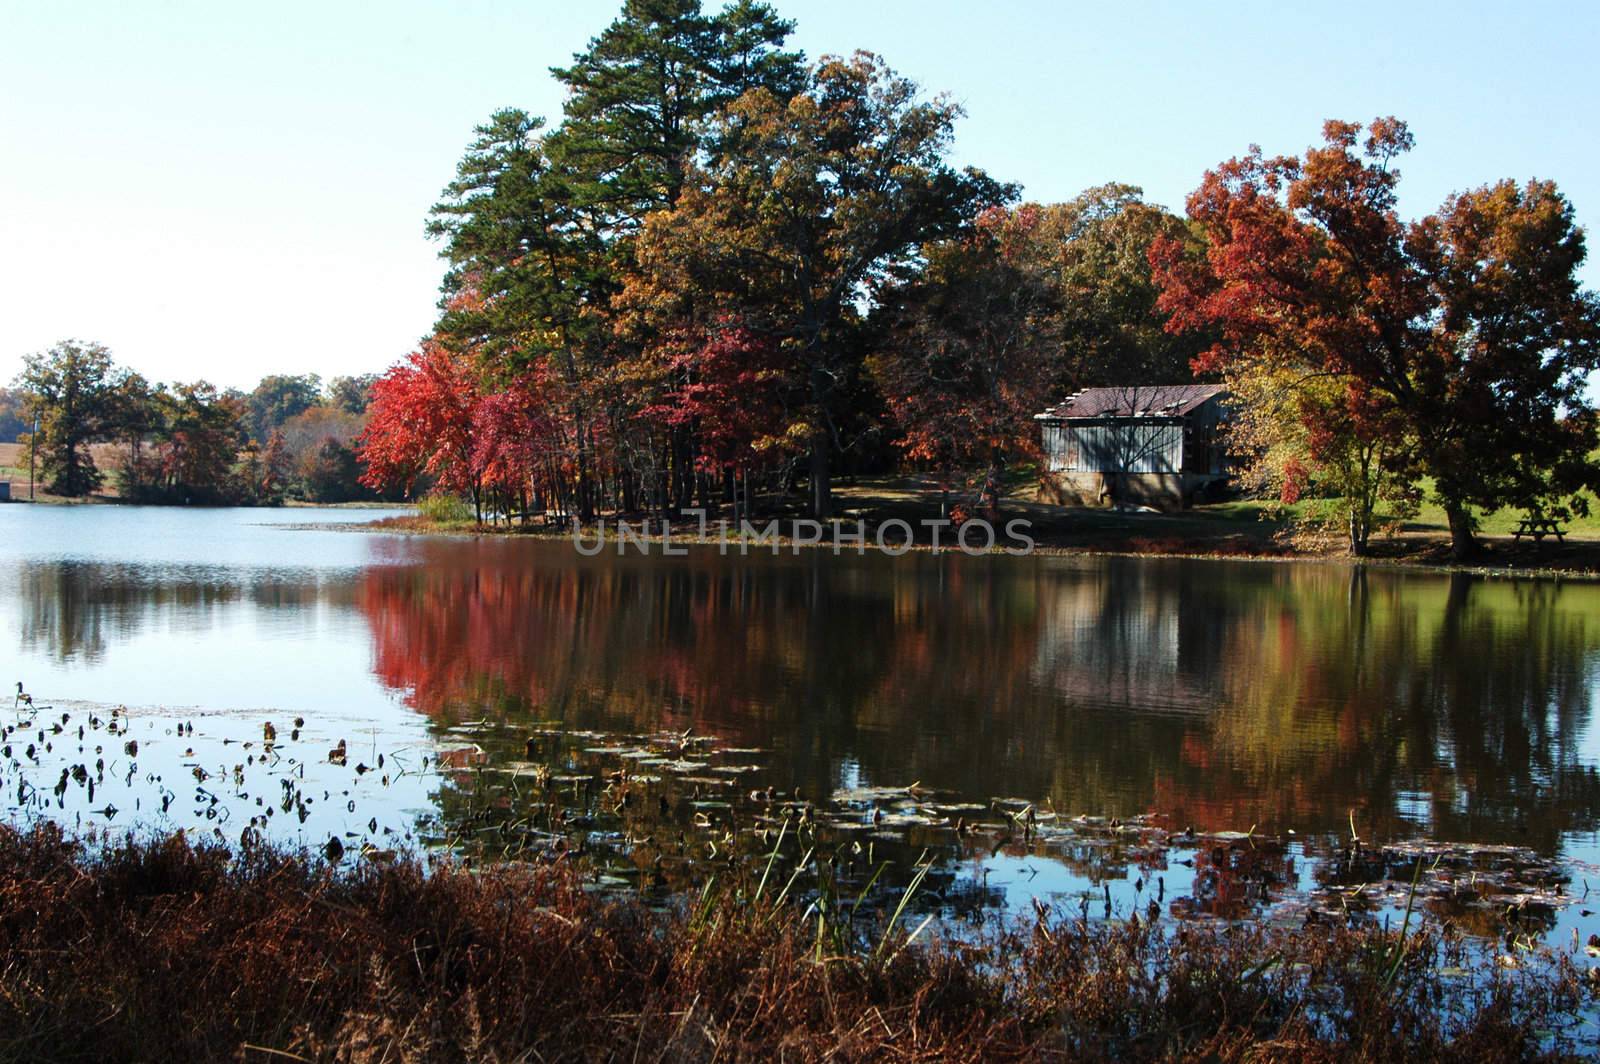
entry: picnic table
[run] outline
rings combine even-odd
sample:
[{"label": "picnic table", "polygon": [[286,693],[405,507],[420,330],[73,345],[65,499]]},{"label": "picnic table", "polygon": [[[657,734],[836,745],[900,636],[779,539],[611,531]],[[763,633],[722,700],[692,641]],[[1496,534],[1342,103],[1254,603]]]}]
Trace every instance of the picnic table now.
[{"label": "picnic table", "polygon": [[572,518],[569,514],[547,512],[543,515],[545,527],[566,531],[571,528]]},{"label": "picnic table", "polygon": [[1521,520],[1514,536],[1514,540],[1519,540],[1525,535],[1533,538],[1536,542],[1540,542],[1547,535],[1554,535],[1563,544],[1565,532],[1555,520],[1544,518],[1527,517]]}]

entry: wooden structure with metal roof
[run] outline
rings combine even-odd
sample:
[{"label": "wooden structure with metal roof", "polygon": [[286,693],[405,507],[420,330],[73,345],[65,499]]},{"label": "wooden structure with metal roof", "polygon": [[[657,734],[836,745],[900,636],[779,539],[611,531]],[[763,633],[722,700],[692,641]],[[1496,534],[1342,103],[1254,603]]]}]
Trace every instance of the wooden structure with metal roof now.
[{"label": "wooden structure with metal roof", "polygon": [[1219,432],[1226,415],[1226,391],[1222,386],[1188,384],[1085,389],[1035,416],[1040,423],[1045,477],[1041,495],[1048,500],[1083,505],[1146,505],[1161,509],[1179,509],[1192,503],[1196,496],[1215,489],[1227,478],[1227,462]]}]

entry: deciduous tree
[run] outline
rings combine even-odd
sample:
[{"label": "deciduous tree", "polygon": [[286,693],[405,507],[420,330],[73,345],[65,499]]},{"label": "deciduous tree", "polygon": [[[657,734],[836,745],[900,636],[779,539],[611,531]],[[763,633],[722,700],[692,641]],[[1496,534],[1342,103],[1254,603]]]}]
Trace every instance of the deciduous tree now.
[{"label": "deciduous tree", "polygon": [[775,342],[732,320],[714,322],[705,332],[694,331],[658,346],[658,353],[665,355],[665,377],[669,382],[657,402],[643,410],[646,416],[668,426],[693,425],[701,448],[700,459],[706,471],[732,472],[784,448],[783,375]]},{"label": "deciduous tree", "polygon": [[103,478],[88,450],[90,444],[107,438],[113,431],[118,394],[124,372],[114,365],[109,351],[100,344],[66,340],[44,352],[27,356],[18,383],[26,394],[30,413],[38,418],[40,429],[40,454],[44,475],[52,492],[69,497],[84,496],[98,488]]},{"label": "deciduous tree", "polygon": [[1544,512],[1584,506],[1576,491],[1598,479],[1587,457],[1600,439],[1583,390],[1587,375],[1600,363],[1600,303],[1576,281],[1586,248],[1569,204],[1551,182],[1504,183],[1451,197],[1438,214],[1408,226],[1396,211],[1397,161],[1414,143],[1405,123],[1386,117],[1366,128],[1347,122],[1326,123],[1323,144],[1298,157],[1266,158],[1258,148],[1209,172],[1187,206],[1207,241],[1200,253],[1169,238],[1158,240],[1151,252],[1172,328],[1216,328],[1219,338],[1197,365],[1220,370],[1250,358],[1309,380],[1336,377],[1349,400],[1329,424],[1380,424],[1393,433],[1395,461],[1413,460],[1434,479],[1436,497],[1448,515],[1454,554],[1463,559],[1475,550],[1472,509],[1514,505]]},{"label": "deciduous tree", "polygon": [[238,452],[245,441],[242,404],[219,393],[214,386],[204,381],[172,387],[167,400],[168,411],[164,437],[157,449],[165,498],[177,502],[213,504],[232,501],[236,493],[231,479]]},{"label": "deciduous tree", "polygon": [[13,442],[24,433],[31,431],[31,418],[27,416],[25,395],[19,390],[0,387],[0,442]]},{"label": "deciduous tree", "polygon": [[873,375],[884,395],[905,453],[914,460],[933,464],[947,479],[956,469],[985,469],[984,490],[989,507],[996,505],[998,476],[1008,457],[1032,449],[1036,433],[1031,416],[1043,408],[1051,388],[1051,368],[1059,352],[1058,290],[1037,235],[1043,211],[1029,204],[1015,210],[996,207],[980,213],[972,233],[925,248],[923,268],[884,291],[880,320],[883,348],[871,361]]},{"label": "deciduous tree", "polygon": [[271,432],[290,418],[321,403],[322,387],[320,378],[317,374],[289,375],[274,374],[263,377],[247,398],[249,423],[247,427],[251,437],[259,441],[267,439]]},{"label": "deciduous tree", "polygon": [[373,372],[354,376],[341,376],[333,378],[328,384],[326,398],[329,405],[354,415],[363,415],[370,401],[372,386],[379,376]]},{"label": "deciduous tree", "polygon": [[274,431],[268,438],[261,457],[261,478],[256,487],[256,494],[259,500],[269,502],[280,501],[287,489],[292,472],[292,462],[284,435],[281,431]]},{"label": "deciduous tree", "polygon": [[1050,370],[1053,384],[1063,395],[1082,388],[1177,384],[1192,380],[1192,361],[1209,343],[1204,332],[1173,333],[1165,328],[1168,315],[1156,307],[1160,292],[1153,277],[1148,251],[1161,237],[1184,244],[1194,243],[1183,219],[1145,201],[1139,187],[1115,183],[1089,189],[1071,201],[1044,207],[1032,238],[1041,245],[1039,254],[1047,257],[1057,290],[1057,318],[1052,329],[1059,342],[1059,355]]},{"label": "deciduous tree", "polygon": [[473,416],[480,394],[477,371],[467,359],[432,338],[400,364],[394,367],[374,385],[368,423],[360,438],[359,455],[366,468],[361,482],[380,490],[398,481],[410,488],[421,474],[426,473],[447,490],[469,495],[481,520],[482,511],[481,485],[473,461]]},{"label": "deciduous tree", "polygon": [[1011,192],[977,171],[957,171],[945,161],[959,107],[945,97],[921,101],[914,83],[895,74],[878,57],[861,52],[847,59],[826,58],[812,71],[806,90],[787,99],[760,87],[737,99],[718,120],[722,151],[686,185],[675,208],[649,216],[623,302],[667,330],[708,311],[732,315],[777,342],[795,399],[790,433],[804,437],[810,457],[813,511],[822,518],[831,515],[831,459],[839,445],[837,411],[859,369],[860,346],[847,335],[858,327],[873,286],[924,243],[955,234],[982,207],[1005,200]]},{"label": "deciduous tree", "polygon": [[1304,503],[1305,520],[1311,525],[1333,527],[1346,537],[1351,554],[1364,555],[1381,521],[1412,515],[1420,498],[1409,435],[1403,420],[1386,400],[1341,377],[1311,375],[1252,357],[1231,362],[1225,373],[1231,415],[1226,429],[1231,451],[1238,457],[1240,478],[1250,487],[1270,489],[1286,504]]}]

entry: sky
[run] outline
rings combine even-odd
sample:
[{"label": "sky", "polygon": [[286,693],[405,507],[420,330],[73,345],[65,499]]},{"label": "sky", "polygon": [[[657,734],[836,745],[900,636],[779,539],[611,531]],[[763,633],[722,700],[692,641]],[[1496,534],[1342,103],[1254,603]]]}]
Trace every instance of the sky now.
[{"label": "sky", "polygon": [[[265,373],[355,374],[382,370],[411,350],[433,321],[441,265],[422,225],[476,125],[498,107],[515,106],[558,120],[562,95],[547,68],[566,62],[614,17],[621,0],[274,0],[273,4],[192,0],[0,0],[0,384],[15,377],[23,357],[68,337],[105,343],[118,361],[158,381],[201,380],[249,389]],[[1410,123],[1417,147],[1402,164],[1401,210],[1413,218],[1435,210],[1449,193],[1507,177],[1556,179],[1592,235],[1600,228],[1600,5],[1520,3],[1096,4],[1043,0],[775,0],[808,57],[870,49],[931,92],[947,92],[966,107],[953,157],[1023,186],[1026,198],[1051,203],[1112,180],[1143,186],[1148,199],[1179,210],[1207,168],[1258,143],[1270,153],[1294,153],[1317,141],[1323,120],[1398,115]],[[1584,282],[1600,289],[1600,262],[1588,262]]]}]

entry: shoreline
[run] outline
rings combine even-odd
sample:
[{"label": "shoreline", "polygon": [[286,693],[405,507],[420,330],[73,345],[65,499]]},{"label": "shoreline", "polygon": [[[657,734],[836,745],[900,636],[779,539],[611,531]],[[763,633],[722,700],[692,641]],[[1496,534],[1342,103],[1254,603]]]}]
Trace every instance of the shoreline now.
[{"label": "shoreline", "polygon": [[[1572,564],[1517,563],[1537,558],[1540,547],[1520,548],[1522,557],[1462,563],[1439,559],[1443,538],[1408,532],[1376,542],[1378,553],[1359,558],[1335,549],[1301,547],[1291,539],[1266,538],[1235,530],[1206,529],[1202,532],[1152,528],[1145,534],[1112,534],[1102,528],[1076,532],[1037,531],[1041,522],[1032,521],[1035,543],[1026,556],[1156,559],[1316,564],[1441,575],[1460,574],[1488,579],[1600,582],[1600,540],[1576,539],[1557,549],[1593,551]],[[283,527],[437,537],[572,540],[571,533],[535,527],[438,524],[418,515],[365,522],[320,523],[313,521],[286,523]],[[886,551],[872,542],[870,533],[863,554],[965,554],[972,558],[1010,556],[1003,543],[985,550],[964,551],[954,546],[942,546],[936,551],[923,539]],[[293,500],[274,506],[242,508],[276,510],[333,510],[350,511],[409,508],[415,503],[370,501],[320,504]],[[13,496],[9,503],[27,505],[141,507],[114,496],[97,495],[82,499],[49,497],[31,501]],[[727,540],[673,531],[672,545],[699,548],[727,546],[732,554],[741,540],[731,536]],[[832,543],[795,542],[792,536],[780,536],[775,541],[781,553],[832,549]],[[1057,521],[1116,520],[1119,516],[1089,510],[1056,517]],[[1520,549],[1500,537],[1481,537],[1479,553]],[[773,553],[771,540],[747,540],[746,554]],[[655,531],[638,535],[638,541],[655,548],[665,540]],[[151,506],[155,509],[234,509],[238,507]],[[614,541],[608,541],[603,553],[615,556]],[[840,547],[835,553],[857,553],[853,545]],[[1012,519],[1030,520],[1024,511],[1013,513]],[[792,522],[794,515],[766,519]],[[1155,541],[1144,547],[1129,546],[1140,541]],[[639,550],[630,539],[630,554]]]},{"label": "shoreline", "polygon": [[[1098,543],[1065,543],[1040,540],[1025,555],[1012,554],[1001,545],[975,552],[944,545],[935,550],[930,543],[918,541],[892,551],[881,548],[869,540],[859,553],[854,545],[838,546],[780,537],[776,541],[702,536],[673,532],[670,543],[676,548],[726,548],[726,553],[747,556],[798,555],[800,551],[831,551],[837,555],[901,557],[913,553],[921,555],[963,555],[974,559],[1002,557],[1084,557],[1330,565],[1351,569],[1373,569],[1441,575],[1459,574],[1489,579],[1528,579],[1600,583],[1600,567],[1520,566],[1513,564],[1455,563],[1411,556],[1353,556],[1332,551],[1307,551],[1280,545],[1252,550],[1208,550],[1197,540],[1198,549],[1123,549]],[[422,537],[520,539],[574,542],[573,534],[539,528],[439,525],[416,516],[326,526],[311,524],[302,527]],[[619,555],[615,539],[609,537],[601,553],[608,556],[642,556],[637,542],[656,549],[668,542],[656,531],[629,538],[626,549]],[[651,548],[644,554],[667,556]]]}]

